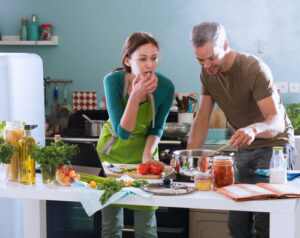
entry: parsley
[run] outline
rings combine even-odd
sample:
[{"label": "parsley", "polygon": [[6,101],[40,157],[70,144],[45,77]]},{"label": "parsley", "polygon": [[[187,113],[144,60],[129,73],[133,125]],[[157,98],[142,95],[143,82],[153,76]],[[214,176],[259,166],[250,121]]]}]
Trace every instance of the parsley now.
[{"label": "parsley", "polygon": [[65,144],[61,141],[60,141],[56,143],[51,142],[50,146],[42,146],[38,144],[35,145],[31,153],[30,153],[33,159],[34,158],[41,166],[42,167],[48,168],[50,167],[56,170],[64,164],[66,163],[70,164],[70,159],[75,155],[79,153],[79,149],[77,145],[71,145]]}]

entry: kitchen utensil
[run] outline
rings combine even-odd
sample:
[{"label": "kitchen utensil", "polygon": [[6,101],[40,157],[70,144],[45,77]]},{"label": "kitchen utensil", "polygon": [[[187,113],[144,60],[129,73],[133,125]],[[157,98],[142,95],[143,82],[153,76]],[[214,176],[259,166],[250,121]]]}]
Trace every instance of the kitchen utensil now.
[{"label": "kitchen utensil", "polygon": [[151,193],[152,193],[156,195],[172,196],[177,195],[182,195],[189,194],[194,192],[194,188],[193,186],[189,186],[176,183],[171,184],[171,186],[169,187],[164,187],[166,186],[162,183],[158,183],[160,184],[149,184],[141,188],[145,191]]},{"label": "kitchen utensil", "polygon": [[82,114],[82,118],[83,117],[88,121],[84,121],[84,125],[85,135],[88,136],[95,137],[99,137],[101,131],[104,125],[104,122],[106,121],[100,120],[93,120],[89,118],[89,117],[84,114]]},{"label": "kitchen utensil", "polygon": [[68,91],[66,83],[64,83],[64,103],[61,105],[59,110],[60,116],[67,117],[68,117],[72,114],[73,110],[72,106],[71,105],[67,103]]},{"label": "kitchen utensil", "polygon": [[163,136],[170,138],[178,138],[186,136],[189,132],[191,127],[191,124],[187,123],[171,122],[167,122],[169,123],[165,123],[164,131],[163,132]]},{"label": "kitchen utensil", "polygon": [[208,155],[208,157],[212,157],[216,155],[220,152],[230,146],[227,144],[219,148],[215,151],[214,151]]}]

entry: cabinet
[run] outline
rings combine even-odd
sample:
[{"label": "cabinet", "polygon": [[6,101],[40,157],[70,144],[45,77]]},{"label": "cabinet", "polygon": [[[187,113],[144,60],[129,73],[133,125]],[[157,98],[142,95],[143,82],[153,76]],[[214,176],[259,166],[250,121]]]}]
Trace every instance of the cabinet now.
[{"label": "cabinet", "polygon": [[0,46],[3,45],[38,45],[42,46],[43,45],[50,45],[48,46],[58,45],[58,36],[51,36],[51,40],[47,41],[21,41],[19,36],[2,36],[2,38],[0,42]]},{"label": "cabinet", "polygon": [[210,238],[215,237],[230,238],[229,230],[227,225],[228,217],[228,211],[224,211],[218,210],[214,211],[210,210],[206,210],[190,209],[189,218],[189,238]]}]

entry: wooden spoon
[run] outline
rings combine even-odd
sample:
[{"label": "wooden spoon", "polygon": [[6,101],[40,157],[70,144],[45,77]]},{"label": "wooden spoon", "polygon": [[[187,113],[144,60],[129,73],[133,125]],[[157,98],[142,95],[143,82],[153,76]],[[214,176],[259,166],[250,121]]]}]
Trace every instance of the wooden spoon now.
[{"label": "wooden spoon", "polygon": [[221,151],[230,146],[227,144],[219,148],[215,151],[209,154],[208,157],[213,157],[214,156]]}]

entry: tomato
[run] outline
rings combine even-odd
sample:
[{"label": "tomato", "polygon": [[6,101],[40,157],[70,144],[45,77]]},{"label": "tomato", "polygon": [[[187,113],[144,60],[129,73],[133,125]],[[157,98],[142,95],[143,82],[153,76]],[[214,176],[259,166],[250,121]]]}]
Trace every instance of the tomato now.
[{"label": "tomato", "polygon": [[144,175],[148,174],[149,170],[149,166],[148,165],[144,163],[140,163],[137,167],[137,172],[142,175]]},{"label": "tomato", "polygon": [[150,169],[151,173],[156,175],[160,175],[161,174],[163,170],[163,166],[158,162],[155,162],[151,164]]}]

